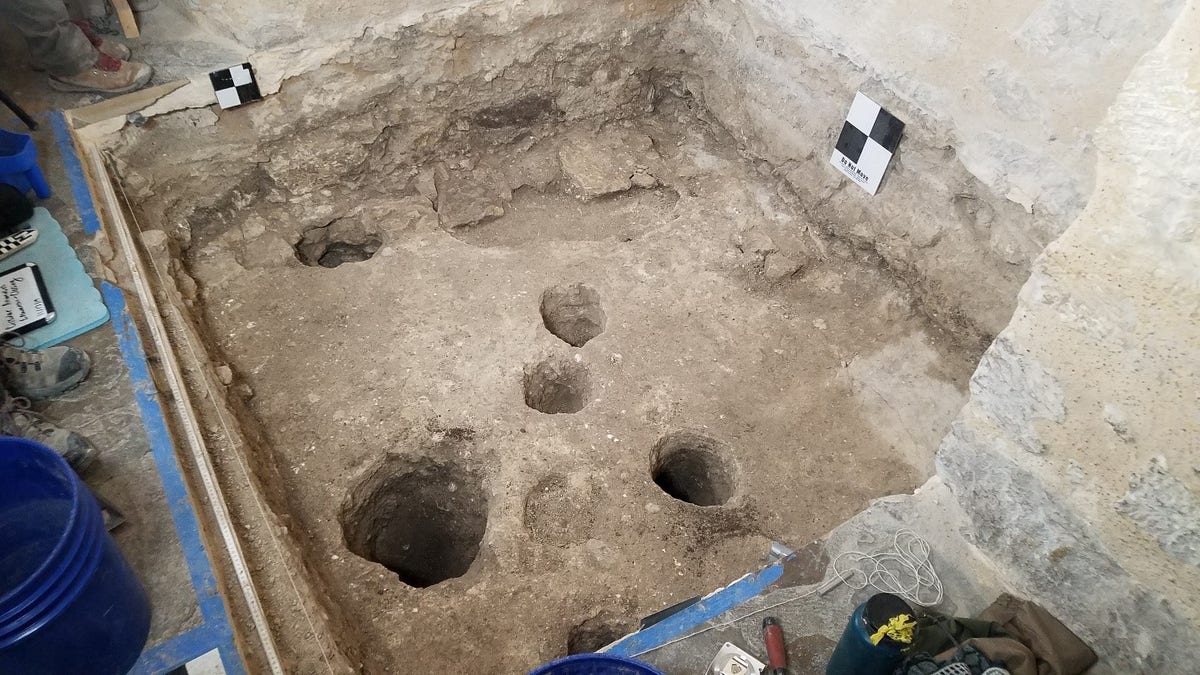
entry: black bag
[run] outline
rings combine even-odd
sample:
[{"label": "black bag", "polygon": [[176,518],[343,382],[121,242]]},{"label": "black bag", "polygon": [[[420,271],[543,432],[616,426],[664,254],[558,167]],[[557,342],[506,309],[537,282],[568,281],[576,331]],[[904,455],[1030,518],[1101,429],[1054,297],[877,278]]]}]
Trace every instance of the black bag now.
[{"label": "black bag", "polygon": [[6,237],[13,234],[19,230],[21,226],[33,217],[33,205],[26,195],[11,185],[0,183],[0,238]]}]

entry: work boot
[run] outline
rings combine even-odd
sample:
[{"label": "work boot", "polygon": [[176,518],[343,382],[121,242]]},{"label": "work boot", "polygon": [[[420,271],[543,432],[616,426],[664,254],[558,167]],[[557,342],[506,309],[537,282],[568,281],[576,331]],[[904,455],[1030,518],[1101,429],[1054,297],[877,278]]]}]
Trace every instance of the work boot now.
[{"label": "work boot", "polygon": [[99,453],[98,449],[83,435],[60,427],[29,409],[29,400],[0,391],[0,434],[18,437],[41,443],[59,453],[76,473],[82,476],[89,470]]},{"label": "work boot", "polygon": [[129,60],[132,55],[130,48],[124,44],[113,40],[109,40],[99,35],[90,20],[82,19],[73,19],[72,22],[81,30],[91,43],[95,47],[101,52],[119,60]]},{"label": "work boot", "polygon": [[101,52],[93,67],[71,76],[49,76],[49,83],[52,88],[66,92],[93,92],[107,94],[122,94],[137,90],[148,83],[153,73],[151,66],[137,62],[123,61]]},{"label": "work boot", "polygon": [[8,390],[17,396],[37,400],[52,398],[72,389],[81,383],[89,375],[91,364],[89,356],[83,351],[70,346],[62,345],[36,351],[28,351],[9,344],[0,343],[0,379]]}]

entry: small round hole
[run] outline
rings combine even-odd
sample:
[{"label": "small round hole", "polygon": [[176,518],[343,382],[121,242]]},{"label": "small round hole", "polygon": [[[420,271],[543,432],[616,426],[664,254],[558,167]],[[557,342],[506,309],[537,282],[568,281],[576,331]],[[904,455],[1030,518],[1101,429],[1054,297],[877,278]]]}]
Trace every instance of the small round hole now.
[{"label": "small round hole", "polygon": [[542,295],[540,303],[540,312],[545,326],[552,334],[575,347],[581,347],[604,331],[607,317],[601,305],[599,293],[594,289],[581,283],[555,286],[546,290]]}]

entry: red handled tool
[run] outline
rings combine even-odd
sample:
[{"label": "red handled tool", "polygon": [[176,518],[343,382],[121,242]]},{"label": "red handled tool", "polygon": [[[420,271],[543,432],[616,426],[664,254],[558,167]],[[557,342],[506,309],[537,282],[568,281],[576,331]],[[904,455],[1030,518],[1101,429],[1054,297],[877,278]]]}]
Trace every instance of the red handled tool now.
[{"label": "red handled tool", "polygon": [[776,617],[766,617],[763,622],[763,635],[768,657],[768,675],[786,675],[787,670],[787,655],[783,632]]}]

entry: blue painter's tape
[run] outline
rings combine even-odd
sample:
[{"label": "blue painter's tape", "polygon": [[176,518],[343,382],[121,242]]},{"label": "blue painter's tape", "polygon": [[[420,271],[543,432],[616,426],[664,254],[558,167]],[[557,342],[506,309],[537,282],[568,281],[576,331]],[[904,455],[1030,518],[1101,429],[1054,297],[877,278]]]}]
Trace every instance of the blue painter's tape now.
[{"label": "blue painter's tape", "polygon": [[84,232],[90,235],[100,231],[100,223],[88,185],[85,179],[81,163],[75,149],[65,117],[61,111],[55,111],[49,115],[57,144],[82,223]]},{"label": "blue painter's tape", "polygon": [[197,627],[145,651],[128,675],[156,675],[167,673],[192,660],[217,648],[221,642],[221,637],[214,634],[213,624],[205,623]]},{"label": "blue painter's tape", "polygon": [[247,675],[243,663],[243,662],[231,635],[218,646],[220,656],[227,675]]},{"label": "blue painter's tape", "polygon": [[175,451],[146,361],[143,348],[121,290],[106,282],[101,282],[101,291],[111,316],[119,347],[127,367],[135,396],[157,468],[161,477],[166,498],[182,548],[204,622],[204,634],[212,638],[205,652],[221,645],[223,661],[229,675],[240,675],[244,668],[233,647],[233,634],[199,530],[198,524],[176,456]]},{"label": "blue painter's tape", "polygon": [[759,595],[782,577],[783,565],[777,564],[766,568],[755,574],[747,575],[727,586],[718,590],[694,604],[656,624],[622,639],[604,652],[614,655],[632,657],[660,647],[666,643],[686,635],[702,624],[709,621]]}]

